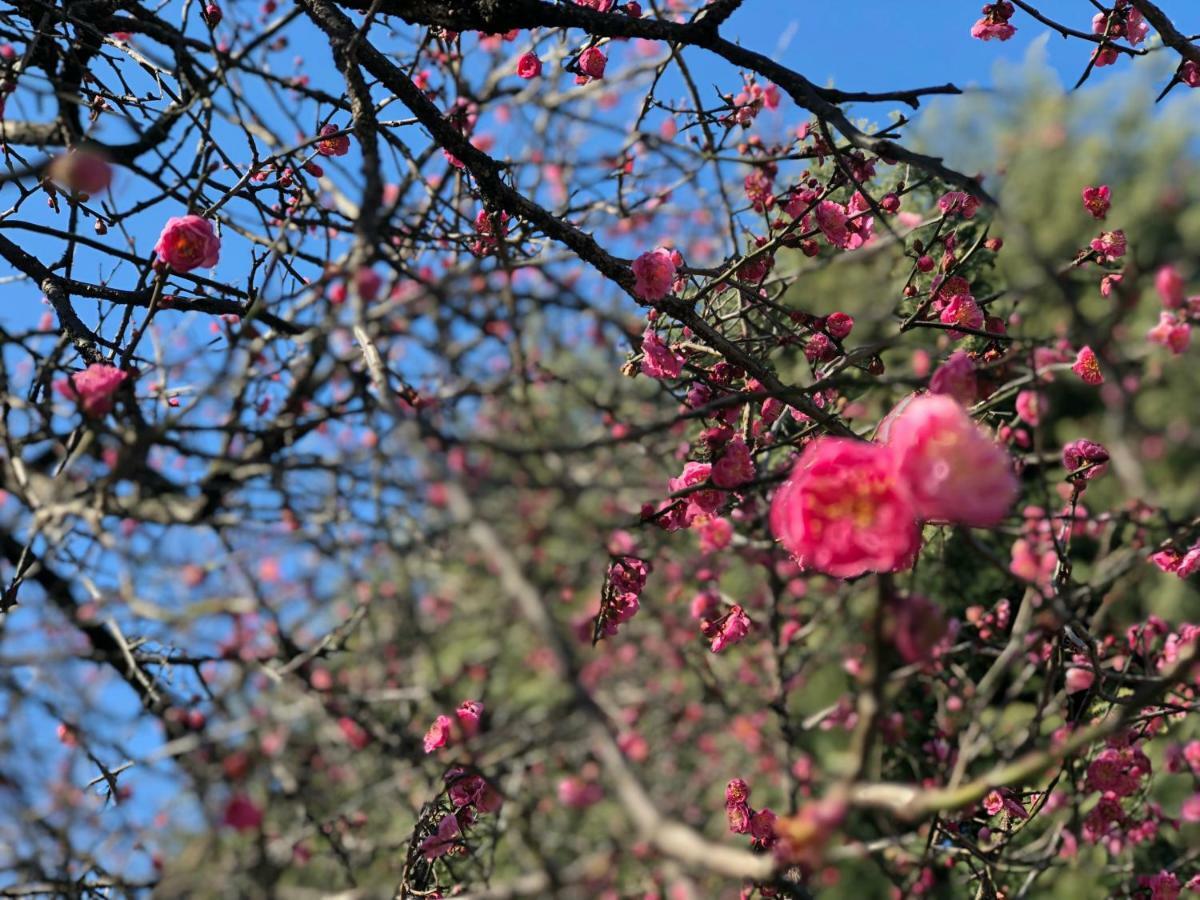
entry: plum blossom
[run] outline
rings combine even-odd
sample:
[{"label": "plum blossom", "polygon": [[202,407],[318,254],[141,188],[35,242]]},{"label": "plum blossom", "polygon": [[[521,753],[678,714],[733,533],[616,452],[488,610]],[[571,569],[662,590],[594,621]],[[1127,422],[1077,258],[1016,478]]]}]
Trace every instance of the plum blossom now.
[{"label": "plum blossom", "polygon": [[969,355],[963,350],[956,350],[934,373],[930,380],[930,393],[948,395],[965,405],[973,403],[976,399],[978,390],[974,364]]},{"label": "plum blossom", "polygon": [[580,71],[585,79],[600,79],[604,77],[607,59],[604,53],[597,47],[590,47],[581,54],[578,63]]},{"label": "plum blossom", "polygon": [[1095,219],[1104,220],[1111,205],[1111,190],[1108,184],[1094,187],[1090,186],[1083,189],[1082,194],[1083,204],[1085,208]]},{"label": "plum blossom", "polygon": [[1000,0],[1000,2],[989,3],[982,7],[983,16],[971,27],[971,36],[979,40],[987,41],[994,38],[1004,42],[1009,39],[1015,34],[1016,28],[1008,23],[1015,10],[1013,4],[1007,0]]},{"label": "plum blossom", "polygon": [[723,456],[713,465],[711,473],[712,482],[718,487],[728,490],[736,488],[754,478],[755,468],[748,447],[739,435],[727,444]]},{"label": "plum blossom", "polygon": [[1091,241],[1090,246],[1100,262],[1111,262],[1125,255],[1127,248],[1126,236],[1122,230],[1102,232],[1100,236]]},{"label": "plum blossom", "polygon": [[244,794],[236,794],[230,800],[227,805],[222,818],[223,824],[239,832],[257,830],[263,822],[263,813],[260,807]]},{"label": "plum blossom", "polygon": [[1171,313],[1165,311],[1160,313],[1160,319],[1158,324],[1148,331],[1147,336],[1148,340],[1167,348],[1175,355],[1183,353],[1190,344],[1190,324],[1179,319]]},{"label": "plum blossom", "polygon": [[701,630],[705,637],[711,641],[711,651],[717,654],[726,647],[739,642],[748,634],[751,623],[743,608],[739,605],[734,605],[728,613],[715,620],[708,620],[702,623]]},{"label": "plum blossom", "polygon": [[180,217],[173,217],[168,219],[154,248],[160,262],[169,266],[177,272],[187,272],[197,268],[208,268],[218,264],[220,241],[214,232],[211,222],[197,215],[190,214]]},{"label": "plum blossom", "polygon": [[485,708],[481,702],[473,700],[465,700],[458,707],[455,714],[461,731],[464,737],[469,738],[478,733],[482,716]]},{"label": "plum blossom", "polygon": [[938,201],[939,210],[946,216],[956,215],[966,219],[972,219],[978,210],[980,202],[976,197],[963,191],[950,191],[943,195]]},{"label": "plum blossom", "polygon": [[87,150],[73,149],[55,158],[50,164],[47,171],[50,178],[59,185],[75,193],[86,195],[97,195],[108,189],[112,179],[112,169],[102,157]]},{"label": "plum blossom", "polygon": [[1090,385],[1097,385],[1104,382],[1104,377],[1099,365],[1099,361],[1094,351],[1088,346],[1084,346],[1078,352],[1076,359],[1071,368],[1084,382]]},{"label": "plum blossom", "polygon": [[659,379],[674,378],[678,377],[682,370],[684,359],[681,355],[673,351],[658,335],[653,329],[647,328],[643,335],[642,348],[643,356],[641,364],[641,371],[648,376]]},{"label": "plum blossom", "polygon": [[1164,265],[1157,270],[1155,278],[1155,288],[1161,299],[1163,306],[1168,309],[1177,309],[1185,306],[1185,283],[1181,274],[1174,266]]},{"label": "plum blossom", "polygon": [[1066,444],[1063,449],[1063,463],[1071,479],[1090,480],[1100,476],[1106,472],[1109,459],[1108,451],[1101,445],[1092,441],[1081,439]]},{"label": "plum blossom", "polygon": [[836,577],[849,578],[869,572],[895,571],[910,566],[921,541],[915,513],[908,490],[896,480],[892,453],[879,445],[842,438],[820,437],[809,444],[795,465],[787,481],[776,491],[769,516],[772,533],[803,567]]},{"label": "plum blossom", "polygon": [[56,381],[54,387],[62,396],[79,404],[85,415],[91,418],[100,418],[109,413],[114,405],[116,392],[128,377],[128,373],[110,365],[99,363],[92,363],[82,372],[73,373],[69,378]]},{"label": "plum blossom", "polygon": [[463,848],[460,841],[461,832],[459,823],[456,814],[451,813],[444,816],[439,823],[435,832],[427,837],[420,845],[420,850],[426,860],[433,860],[445,855],[454,853]]},{"label": "plum blossom", "polygon": [[958,402],[946,395],[924,395],[911,400],[891,425],[886,436],[897,478],[909,490],[916,516],[927,520],[951,522],[976,527],[996,526],[1005,517],[1017,497],[1018,483],[1006,451],[977,425]]},{"label": "plum blossom", "polygon": [[321,128],[319,133],[322,138],[317,144],[317,152],[323,156],[343,156],[348,153],[350,146],[350,139],[349,135],[337,133],[341,130],[334,124],[327,124]]},{"label": "plum blossom", "polygon": [[538,77],[542,71],[542,64],[539,58],[535,52],[529,51],[522,55],[519,59],[517,65],[517,75],[524,79],[532,79]]},{"label": "plum blossom", "polygon": [[642,254],[632,263],[632,270],[635,277],[634,293],[638,298],[650,302],[659,301],[671,293],[677,270],[677,265],[671,250],[661,247]]},{"label": "plum blossom", "polygon": [[435,750],[446,746],[449,742],[452,730],[452,721],[447,715],[439,715],[424,737],[424,751],[427,755]]},{"label": "plum blossom", "polygon": [[[950,297],[940,314],[940,321],[949,325],[955,325],[975,331],[980,330],[984,324],[984,313],[970,294],[956,294]],[[960,338],[965,336],[964,332],[953,329],[946,332],[953,338]]]}]

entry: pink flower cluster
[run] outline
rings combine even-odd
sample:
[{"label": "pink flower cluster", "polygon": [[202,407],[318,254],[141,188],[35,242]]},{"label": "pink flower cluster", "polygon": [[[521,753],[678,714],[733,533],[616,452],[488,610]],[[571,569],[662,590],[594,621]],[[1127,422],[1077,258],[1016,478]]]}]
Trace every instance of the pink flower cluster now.
[{"label": "pink flower cluster", "polygon": [[72,374],[69,378],[56,381],[54,387],[64,397],[79,404],[85,415],[91,418],[99,418],[109,413],[114,405],[116,393],[128,377],[128,373],[110,365],[95,363],[88,366],[84,371]]},{"label": "pink flower cluster", "polygon": [[846,206],[830,200],[823,200],[817,204],[814,214],[817,226],[830,244],[843,250],[850,251],[860,248],[873,236],[874,218],[864,213],[871,208],[861,192],[856,192]]},{"label": "pink flower cluster", "polygon": [[445,715],[439,715],[424,737],[424,750],[427,754],[449,745],[457,739],[462,740],[469,739],[478,733],[484,710],[483,703],[473,700],[464,700],[455,712],[455,721]]},{"label": "pink flower cluster", "polygon": [[750,834],[752,846],[759,849],[767,849],[773,847],[776,841],[775,828],[776,815],[768,808],[756,811],[749,805],[750,788],[745,781],[739,778],[729,781],[726,790],[726,809],[730,832],[737,834]]},{"label": "pink flower cluster", "polygon": [[610,637],[616,634],[619,626],[633,618],[640,609],[640,594],[644,589],[650,569],[649,564],[643,559],[629,555],[618,555],[610,564],[607,572],[605,596],[597,620],[596,632]]},{"label": "pink flower cluster", "polygon": [[976,425],[958,402],[946,395],[917,396],[894,410],[881,430],[882,444],[828,437],[818,438],[805,449],[785,484],[776,492],[769,517],[774,535],[804,567],[842,578],[908,568],[920,546],[920,521],[948,522],[982,528],[1000,523],[1015,499],[1018,487],[1011,463],[1003,449]]},{"label": "pink flower cluster", "polygon": [[454,809],[440,820],[436,829],[421,842],[420,849],[425,859],[432,860],[447,855],[466,853],[464,841],[465,833],[477,820],[479,815],[497,811],[502,805],[503,799],[499,793],[482,775],[470,772],[460,767],[453,767],[446,772],[443,779],[447,786],[447,795]]}]

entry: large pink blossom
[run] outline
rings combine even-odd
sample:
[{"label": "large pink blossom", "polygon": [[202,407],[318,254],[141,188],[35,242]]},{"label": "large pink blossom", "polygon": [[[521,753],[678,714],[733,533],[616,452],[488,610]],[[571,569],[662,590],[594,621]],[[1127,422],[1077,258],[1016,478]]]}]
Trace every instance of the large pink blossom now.
[{"label": "large pink blossom", "polygon": [[110,365],[95,362],[82,372],[72,374],[70,378],[57,381],[54,386],[59,393],[68,399],[77,402],[88,417],[97,418],[104,416],[112,410],[116,393],[122,384],[128,377],[128,373]]},{"label": "large pink blossom", "polygon": [[159,260],[178,272],[187,272],[197,268],[207,268],[217,265],[221,242],[214,232],[211,222],[197,215],[190,214],[180,217],[171,217],[166,223],[155,246],[155,251]]},{"label": "large pink blossom", "polygon": [[804,567],[837,577],[848,578],[871,572],[890,572],[910,566],[919,547],[920,535],[909,493],[897,479],[890,451],[879,445],[842,438],[820,437],[811,443],[798,460],[789,478],[775,494],[769,520],[773,534]]},{"label": "large pink blossom", "polygon": [[958,402],[946,395],[924,395],[912,400],[890,426],[887,439],[897,477],[909,489],[916,514],[921,519],[982,527],[998,524],[1008,512],[1017,496],[1018,485],[1008,453],[974,422]]},{"label": "large pink blossom", "polygon": [[654,250],[642,254],[632,263],[632,270],[635,277],[634,294],[641,299],[651,302],[663,299],[671,292],[676,273],[676,266],[670,250],[660,247]]}]

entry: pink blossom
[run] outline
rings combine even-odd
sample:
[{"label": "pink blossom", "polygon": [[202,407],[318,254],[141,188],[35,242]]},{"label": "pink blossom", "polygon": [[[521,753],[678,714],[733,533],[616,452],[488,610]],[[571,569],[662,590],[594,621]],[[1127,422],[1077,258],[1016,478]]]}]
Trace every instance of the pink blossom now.
[{"label": "pink blossom", "polygon": [[1183,63],[1178,71],[1178,78],[1185,84],[1192,88],[1200,87],[1200,65],[1192,60],[1188,60]]},{"label": "pink blossom", "polygon": [[632,270],[635,277],[634,293],[638,298],[650,302],[659,301],[671,293],[676,275],[677,267],[671,251],[660,246],[654,250],[642,254],[632,263]]},{"label": "pink blossom", "polygon": [[160,261],[178,272],[187,272],[200,267],[208,268],[218,264],[220,241],[214,232],[211,222],[197,215],[190,214],[180,217],[169,218],[163,229],[155,246],[155,251]]},{"label": "pink blossom", "polygon": [[718,653],[726,647],[740,642],[749,632],[751,622],[740,605],[734,605],[730,611],[716,620],[706,621],[700,627],[705,637],[711,641],[711,652]]},{"label": "pink blossom", "polygon": [[532,79],[538,77],[542,71],[542,64],[539,58],[535,52],[529,51],[522,55],[519,59],[517,65],[517,75],[524,79]]},{"label": "pink blossom", "polygon": [[50,164],[47,171],[50,178],[58,184],[76,193],[90,196],[102,193],[109,188],[112,177],[112,169],[102,157],[87,150],[73,149],[55,158]]},{"label": "pink blossom", "polygon": [[319,134],[324,138],[317,143],[317,152],[324,156],[342,156],[348,153],[350,146],[350,137],[346,134],[337,134],[341,129],[331,123],[321,127]]},{"label": "pink blossom", "polygon": [[[870,233],[870,228],[862,224],[862,218],[850,222],[848,209],[833,201],[825,200],[819,203],[814,212],[817,225],[830,244],[849,251],[861,247]],[[863,217],[869,222],[871,217]]]},{"label": "pink blossom", "polygon": [[456,716],[463,736],[469,738],[478,733],[482,716],[485,708],[481,702],[473,700],[464,700],[456,710]]},{"label": "pink blossom", "polygon": [[753,479],[755,475],[755,468],[748,448],[740,435],[727,444],[723,455],[713,466],[711,474],[712,482],[718,487],[729,490],[736,488]]},{"label": "pink blossom", "polygon": [[840,312],[835,312],[826,317],[825,323],[825,331],[832,337],[840,341],[848,337],[854,326],[854,320],[850,315]]},{"label": "pink blossom", "polygon": [[908,487],[918,518],[981,527],[996,525],[1003,519],[1016,499],[1018,485],[1008,454],[974,422],[959,403],[946,395],[924,395],[912,400],[891,425],[887,438],[897,479]]},{"label": "pink blossom", "polygon": [[594,781],[587,781],[575,776],[570,776],[559,780],[557,787],[557,794],[559,801],[563,806],[574,809],[582,809],[593,805],[601,800],[604,794],[603,787]]},{"label": "pink blossom", "polygon": [[1018,393],[1015,403],[1015,407],[1018,417],[1027,424],[1035,427],[1040,424],[1042,408],[1044,403],[1044,395],[1037,390],[1026,390]]},{"label": "pink blossom", "polygon": [[607,57],[598,47],[590,47],[582,53],[579,59],[579,68],[583,75],[593,79],[603,78],[607,62]]},{"label": "pink blossom", "polygon": [[1175,309],[1185,306],[1185,283],[1181,274],[1174,266],[1164,265],[1158,269],[1155,279],[1155,288],[1160,297],[1164,308]]},{"label": "pink blossom", "polygon": [[1069,443],[1064,446],[1062,455],[1064,467],[1071,473],[1086,469],[1077,475],[1072,474],[1072,478],[1088,480],[1101,476],[1107,471],[1107,465],[1110,457],[1106,449],[1100,444],[1087,440],[1080,439]]},{"label": "pink blossom", "polygon": [[908,490],[896,480],[893,453],[879,445],[842,438],[820,437],[810,443],[795,465],[787,481],[775,492],[770,513],[771,531],[803,567],[844,579],[868,572],[887,572],[909,567],[920,545],[920,535]]},{"label": "pink blossom", "polygon": [[[984,323],[984,313],[970,294],[956,294],[951,297],[941,312],[940,319],[944,324],[955,325],[976,331],[980,330]],[[952,328],[948,333],[953,338],[965,337],[964,333]]]},{"label": "pink blossom", "polygon": [[1160,322],[1147,333],[1148,340],[1170,349],[1175,356],[1184,352],[1190,344],[1190,324],[1177,318],[1174,314],[1165,311],[1160,313]]},{"label": "pink blossom", "polygon": [[357,750],[364,749],[371,741],[370,734],[351,718],[343,716],[338,719],[337,724],[348,744]]},{"label": "pink blossom", "polygon": [[934,373],[930,381],[930,391],[934,394],[949,395],[964,405],[968,405],[974,402],[977,396],[977,380],[975,374],[975,366],[969,355],[964,350],[956,350]]},{"label": "pink blossom", "polygon": [[1111,206],[1111,189],[1107,184],[1096,187],[1085,187],[1082,192],[1083,204],[1086,210],[1096,219],[1103,220]]},{"label": "pink blossom", "polygon": [[112,410],[115,400],[115,395],[121,385],[128,377],[128,373],[110,365],[99,363],[93,363],[82,372],[73,373],[69,378],[56,381],[54,387],[62,396],[79,404],[86,416],[93,418],[103,417]]},{"label": "pink blossom", "polygon": [[437,749],[447,746],[451,737],[452,721],[448,716],[439,715],[424,737],[424,751],[428,754]]},{"label": "pink blossom", "polygon": [[443,817],[439,823],[436,831],[425,839],[420,845],[420,849],[426,860],[432,860],[461,849],[460,840],[460,827],[456,815],[452,813]]},{"label": "pink blossom", "polygon": [[977,39],[987,41],[994,38],[1004,42],[1009,39],[1015,34],[1016,28],[1008,23],[1014,12],[1013,4],[1007,0],[987,4],[982,8],[983,16],[972,26],[971,36]]},{"label": "pink blossom", "polygon": [[979,208],[980,202],[976,197],[963,191],[951,191],[943,195],[938,201],[938,207],[945,216],[958,215],[965,219],[973,218]]},{"label": "pink blossom", "polygon": [[1164,871],[1152,876],[1140,876],[1138,880],[1140,885],[1149,889],[1150,893],[1149,900],[1177,900],[1181,889],[1179,880],[1175,873]]},{"label": "pink blossom", "polygon": [[643,334],[641,371],[648,376],[662,379],[679,377],[685,359],[681,355],[671,350],[652,329],[648,328]]},{"label": "pink blossom", "polygon": [[1076,359],[1071,368],[1084,382],[1090,385],[1097,385],[1104,382],[1104,377],[1100,367],[1098,358],[1090,347],[1084,346],[1078,352]]},{"label": "pink blossom", "polygon": [[1109,232],[1104,232],[1098,237],[1091,241],[1090,247],[1096,254],[1100,262],[1112,261],[1125,255],[1127,248],[1126,236],[1122,230],[1116,230]]},{"label": "pink blossom", "polygon": [[1200,822],[1200,793],[1194,793],[1190,797],[1183,801],[1181,806],[1180,817],[1184,822],[1195,823]]}]

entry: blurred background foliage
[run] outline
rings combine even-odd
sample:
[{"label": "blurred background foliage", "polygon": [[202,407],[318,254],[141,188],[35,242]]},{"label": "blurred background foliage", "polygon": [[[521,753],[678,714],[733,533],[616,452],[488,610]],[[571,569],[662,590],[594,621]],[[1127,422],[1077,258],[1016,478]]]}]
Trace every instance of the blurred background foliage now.
[{"label": "blurred background foliage", "polygon": [[[626,729],[622,744],[665,810],[720,840],[725,834],[723,790],[729,778],[747,779],[753,805],[784,813],[811,792],[806,770],[837,774],[847,747],[837,705],[850,683],[845,669],[863,647],[860,587],[812,578],[776,591],[789,576],[755,564],[767,534],[738,527],[762,510],[735,511],[735,552],[703,555],[692,532],[667,534],[636,525],[640,505],[662,497],[667,479],[679,473],[688,426],[650,430],[634,444],[611,441],[614,426],[662,423],[676,404],[659,382],[618,375],[622,357],[544,321],[541,382],[479,412],[485,427],[461,447],[475,504],[519,554],[565,628],[576,632],[584,680]],[[371,598],[363,628],[298,673],[308,684],[328,683],[321,705],[283,679],[248,714],[259,724],[245,743],[213,749],[212,827],[180,830],[162,894],[265,896],[279,871],[299,896],[340,887],[379,897],[393,889],[411,838],[424,836],[449,765],[477,766],[504,793],[505,806],[475,829],[471,854],[438,863],[503,884],[546,865],[573,884],[563,896],[651,896],[687,876],[642,853],[622,854],[615,839],[629,827],[610,797],[579,810],[560,802],[563,780],[599,781],[583,735],[586,723],[555,671],[552,657],[519,619],[492,568],[451,524],[418,553],[380,546],[375,570],[359,573],[346,592]],[[1200,92],[1152,104],[1159,73],[1146,71],[1068,94],[1035,55],[1024,66],[999,70],[995,89],[933,103],[916,121],[925,148],[984,172],[1003,209],[990,230],[1006,242],[986,280],[1009,291],[998,303],[1020,306],[1016,337],[1061,336],[1092,344],[1105,362],[1110,390],[1139,391],[1132,417],[1068,377],[1049,386],[1040,442],[1052,452],[1078,436],[1099,440],[1115,452],[1111,476],[1090,486],[1083,502],[1092,511],[1117,510],[1136,498],[1166,505],[1175,520],[1197,514],[1200,372],[1189,356],[1174,358],[1144,339],[1160,307],[1151,285],[1156,267],[1173,262],[1200,294]],[[776,269],[802,271],[785,302],[818,314],[847,311],[858,321],[854,339],[865,345],[895,337],[898,292],[911,263],[892,242],[832,259],[780,258]],[[1019,586],[954,533],[938,535],[915,580],[952,614],[1018,597]],[[626,527],[654,566],[639,615],[614,637],[590,647],[590,618],[599,603],[607,540]],[[1199,617],[1196,587],[1140,563],[1110,602],[1114,632],[1152,612],[1174,623]],[[1035,883],[1029,897],[1104,897],[1175,861],[1136,856],[1133,871],[1109,864],[1103,849],[1083,845],[1072,863]],[[1116,297],[1101,298],[1097,267],[1066,268],[1101,228],[1123,228],[1130,239],[1126,287],[1142,296],[1111,328]],[[746,607],[757,625],[749,640],[720,655],[711,654],[688,610],[693,596],[706,585]],[[470,747],[431,754],[415,769],[405,761],[435,718],[468,697],[485,702],[486,730]],[[878,866],[848,845],[833,851],[849,858],[827,872],[823,898],[888,898],[896,888]],[[929,330],[884,355],[887,382],[915,383],[951,349],[942,333]],[[243,790],[267,810],[263,845],[217,825],[230,790]],[[366,708],[390,725],[355,750],[334,722]],[[1115,201],[1106,223],[1094,222],[1079,202],[1083,186],[1110,184]],[[947,698],[904,691],[892,697],[898,711],[932,716]],[[888,824],[862,812],[846,829],[857,839],[886,841]],[[996,709],[996,734],[1021,731],[1028,708]],[[899,393],[893,385],[854,396],[874,412]],[[1017,528],[981,538],[1006,562]],[[930,895],[961,897],[939,862]],[[899,731],[890,742],[917,761],[929,751]],[[699,897],[737,896],[735,885],[700,881]],[[1156,789],[1168,809],[1185,786],[1168,776]],[[775,359],[781,372],[803,382],[803,357]],[[790,621],[797,627],[787,645],[762,639]],[[387,835],[360,858],[358,834]],[[907,780],[923,769],[917,762],[882,775]],[[1044,835],[1062,816],[1041,816],[1030,830]],[[432,472],[429,516],[443,516]],[[791,684],[786,706],[771,708],[783,680]],[[1195,825],[1184,827],[1181,847],[1200,841]],[[1013,419],[1011,401],[995,411],[997,422]],[[604,894],[599,885],[616,882],[628,890]],[[580,398],[601,398],[604,416]],[[1030,870],[1008,872],[1018,887]]]}]

